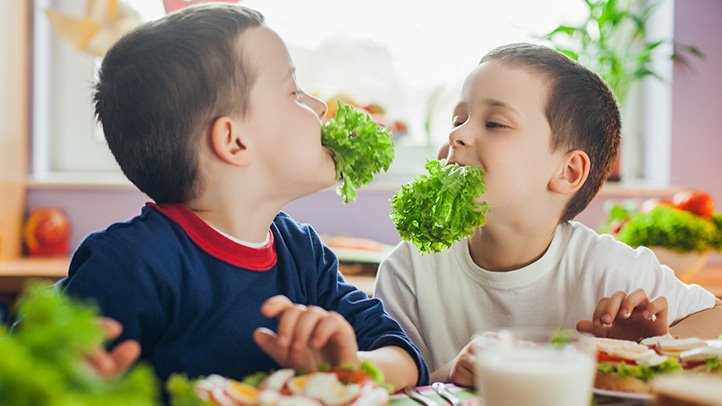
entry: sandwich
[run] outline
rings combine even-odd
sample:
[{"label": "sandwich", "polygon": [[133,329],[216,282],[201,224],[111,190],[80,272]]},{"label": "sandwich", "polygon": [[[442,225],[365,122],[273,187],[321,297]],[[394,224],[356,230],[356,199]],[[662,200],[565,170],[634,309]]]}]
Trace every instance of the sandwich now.
[{"label": "sandwich", "polygon": [[648,346],[656,351],[660,354],[676,358],[680,363],[682,368],[686,371],[695,372],[722,373],[722,340],[704,340],[697,338],[675,338],[668,334],[664,336],[647,338],[640,343]]},{"label": "sandwich", "polygon": [[594,384],[595,388],[617,391],[641,393],[650,393],[652,388],[651,383],[657,376],[681,372],[682,368],[678,360],[674,357],[659,354],[649,346],[631,341],[603,338],[593,338],[597,348],[597,371]]}]

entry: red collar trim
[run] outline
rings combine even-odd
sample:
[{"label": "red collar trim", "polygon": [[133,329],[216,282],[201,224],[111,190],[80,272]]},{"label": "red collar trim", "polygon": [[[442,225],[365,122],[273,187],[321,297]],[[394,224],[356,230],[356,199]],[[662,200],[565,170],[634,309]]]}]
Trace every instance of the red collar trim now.
[{"label": "red collar trim", "polygon": [[274,234],[269,230],[269,241],[267,245],[261,248],[252,248],[236,243],[219,233],[206,223],[186,206],[181,204],[157,204],[150,202],[145,205],[150,206],[178,224],[201,249],[210,255],[222,261],[238,267],[254,271],[268,271],[276,264],[277,258],[274,242]]}]

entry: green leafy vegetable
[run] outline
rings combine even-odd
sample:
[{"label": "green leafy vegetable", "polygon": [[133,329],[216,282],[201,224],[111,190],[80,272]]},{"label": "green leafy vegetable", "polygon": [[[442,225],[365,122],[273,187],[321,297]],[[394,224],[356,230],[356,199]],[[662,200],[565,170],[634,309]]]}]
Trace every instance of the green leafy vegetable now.
[{"label": "green leafy vegetable", "polygon": [[0,398],[3,404],[22,405],[94,405],[101,404],[105,406],[122,405],[155,405],[159,401],[154,373],[148,365],[139,365],[125,376],[117,379],[104,379],[94,374],[85,366],[83,357],[102,343],[103,335],[97,319],[98,314],[95,307],[73,301],[51,286],[37,282],[29,288],[24,296],[18,303],[18,314],[21,321],[17,330],[10,333],[0,326]]},{"label": "green leafy vegetable", "polygon": [[334,118],[322,126],[322,144],[333,151],[336,165],[336,177],[343,182],[337,189],[337,193],[344,198],[344,203],[348,203],[356,199],[356,189],[367,184],[372,181],[375,174],[388,169],[395,156],[393,143],[387,129],[373,121],[370,116],[338,100],[338,109]]},{"label": "green leafy vegetable", "polygon": [[185,374],[172,374],[166,384],[166,388],[170,397],[170,402],[171,406],[215,406],[215,404],[208,400],[204,400],[199,397],[194,389],[196,384],[201,379],[189,380]]},{"label": "green leafy vegetable", "polygon": [[681,252],[688,252],[695,251],[702,252],[714,247],[722,242],[722,232],[714,222],[686,211],[666,206],[659,206],[646,213],[637,212],[631,213],[629,221],[622,227],[617,235],[618,239],[633,247],[644,246],[658,246]]},{"label": "green leafy vegetable", "polygon": [[411,242],[417,246],[422,253],[445,250],[454,243],[472,234],[476,228],[483,227],[486,223],[486,212],[491,208],[488,204],[477,200],[486,190],[484,179],[485,174],[480,168],[455,164],[447,165],[445,160],[429,160],[424,167],[429,171],[428,175],[422,174],[396,192],[391,201],[392,210],[391,217],[402,239]]},{"label": "green leafy vegetable", "polygon": [[722,360],[715,356],[714,356],[707,358],[705,361],[705,371],[708,372],[722,372]]},{"label": "green leafy vegetable", "polygon": [[629,365],[623,362],[617,363],[598,363],[597,368],[600,372],[609,373],[613,373],[621,377],[632,377],[647,381],[652,378],[655,374],[663,374],[681,372],[682,368],[676,358],[669,358],[658,366],[652,367],[637,365]]},{"label": "green leafy vegetable", "polygon": [[574,329],[564,329],[560,327],[551,338],[551,342],[552,346],[557,347],[563,347],[566,345],[571,343],[574,335]]}]

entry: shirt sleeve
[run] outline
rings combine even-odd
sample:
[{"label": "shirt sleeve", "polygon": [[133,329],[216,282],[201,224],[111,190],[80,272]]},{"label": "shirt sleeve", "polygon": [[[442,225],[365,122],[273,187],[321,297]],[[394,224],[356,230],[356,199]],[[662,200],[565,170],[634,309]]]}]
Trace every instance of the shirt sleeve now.
[{"label": "shirt sleeve", "polygon": [[377,298],[369,298],[365,293],[354,286],[345,282],[343,277],[338,270],[338,260],[334,253],[322,243],[316,234],[312,231],[312,242],[317,253],[317,269],[319,273],[317,279],[318,305],[328,310],[336,311],[349,321],[355,332],[360,350],[368,351],[387,346],[396,346],[405,350],[412,358],[417,366],[418,374],[417,385],[427,385],[429,380],[428,370],[420,351],[409,339],[396,321],[387,314],[381,301]]},{"label": "shirt sleeve", "polygon": [[644,289],[652,300],[662,296],[666,297],[668,302],[668,324],[673,324],[694,313],[713,307],[715,303],[714,295],[700,286],[687,284],[678,279],[672,269],[660,263],[652,251],[645,247],[633,249],[619,242],[615,241],[604,244],[615,244],[597,252],[596,255],[601,255],[612,260],[604,278],[605,294],[608,295],[618,290],[630,292],[637,289]]},{"label": "shirt sleeve", "polygon": [[133,339],[139,341],[143,353],[142,358],[147,358],[152,352],[154,343],[166,324],[166,318],[160,304],[161,296],[155,287],[149,271],[123,243],[106,237],[95,237],[91,236],[83,242],[73,256],[70,266],[68,277],[58,282],[58,286],[71,296],[92,301],[98,305],[102,314],[121,323],[123,330],[121,335],[111,346],[128,339]]},{"label": "shirt sleeve", "polygon": [[[431,360],[431,353],[420,329],[420,319],[418,310],[413,271],[408,244],[401,243],[381,264],[378,271],[374,293],[382,302],[389,315],[400,324],[401,328],[411,340],[420,350],[425,359]],[[437,379],[438,371],[431,371],[431,376]]]}]

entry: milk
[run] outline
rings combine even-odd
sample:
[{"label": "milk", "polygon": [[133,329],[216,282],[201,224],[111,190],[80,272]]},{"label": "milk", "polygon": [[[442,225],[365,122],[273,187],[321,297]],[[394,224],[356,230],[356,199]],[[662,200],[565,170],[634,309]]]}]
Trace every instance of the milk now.
[{"label": "milk", "polygon": [[591,399],[591,392],[595,371],[595,360],[591,354],[579,351],[572,346],[560,349],[547,346],[533,347],[511,347],[482,350],[477,356],[476,385],[485,406],[589,406]]}]

